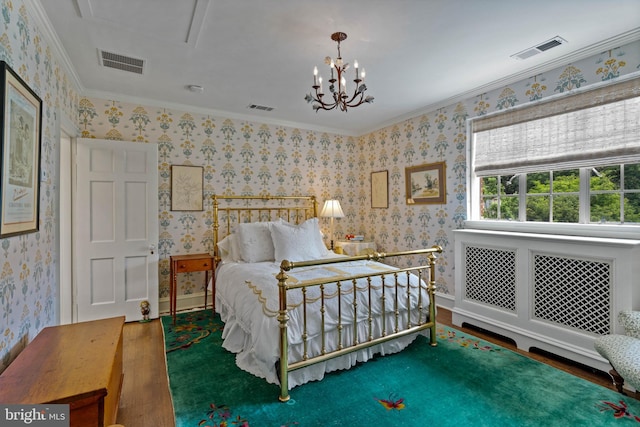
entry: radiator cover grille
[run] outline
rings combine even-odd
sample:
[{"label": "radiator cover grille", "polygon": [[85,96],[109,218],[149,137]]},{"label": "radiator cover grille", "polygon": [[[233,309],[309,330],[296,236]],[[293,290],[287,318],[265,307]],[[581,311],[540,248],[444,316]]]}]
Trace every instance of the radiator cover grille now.
[{"label": "radiator cover grille", "polygon": [[612,279],[612,264],[608,262],[535,254],[534,259],[534,277],[533,314],[535,318],[548,321],[580,330],[597,334],[606,334],[610,332],[611,293]]},{"label": "radiator cover grille", "polygon": [[467,246],[465,250],[466,267],[465,272],[465,298],[504,309],[512,312],[516,311],[516,251]]}]

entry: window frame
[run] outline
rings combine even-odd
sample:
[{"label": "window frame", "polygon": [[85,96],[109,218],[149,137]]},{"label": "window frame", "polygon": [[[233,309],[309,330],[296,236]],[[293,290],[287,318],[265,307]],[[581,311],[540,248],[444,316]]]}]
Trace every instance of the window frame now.
[{"label": "window frame", "polygon": [[[475,172],[475,159],[474,122],[503,114],[503,117],[497,117],[498,122],[502,122],[508,125],[513,117],[516,121],[527,115],[526,108],[545,106],[544,114],[554,114],[551,110],[562,111],[568,97],[577,96],[580,102],[588,102],[595,97],[609,98],[619,96],[623,97],[632,95],[623,95],[617,90],[636,83],[638,76],[634,75],[626,78],[620,78],[615,82],[596,83],[587,87],[575,90],[570,93],[553,95],[544,100],[537,101],[512,108],[507,111],[499,111],[486,115],[466,119],[467,143],[467,168],[466,172],[467,184],[467,218],[464,222],[464,228],[494,231],[499,232],[516,232],[554,235],[592,237],[619,239],[640,239],[640,226],[625,224],[611,224],[589,223],[589,202],[579,204],[579,218],[586,218],[588,222],[570,223],[533,222],[510,220],[480,220],[480,205],[482,198],[480,191],[480,178]],[[582,174],[589,173],[588,169],[581,167],[576,167],[580,172],[580,181],[579,196],[580,200],[589,200],[589,179],[583,179]],[[609,158],[608,164],[624,164],[632,162],[636,163],[640,162],[640,156],[636,154],[622,158]],[[526,215],[526,201],[525,206],[519,205],[519,215]],[[520,193],[527,187],[521,180],[519,185]],[[513,171],[505,170],[504,175],[513,174]],[[491,173],[487,176],[495,176],[500,173]],[[521,116],[520,109],[525,111]],[[558,104],[554,104],[555,100],[559,100]],[[519,200],[526,200],[525,196]],[[525,178],[521,175],[519,179]]]},{"label": "window frame", "polygon": [[[571,223],[537,222],[525,221],[521,219],[526,208],[526,194],[521,191],[518,196],[519,200],[519,220],[480,219],[480,204],[483,200],[480,191],[481,177],[478,177],[470,167],[467,171],[470,192],[467,198],[467,205],[468,218],[464,223],[464,228],[501,232],[518,232],[539,234],[605,238],[618,239],[640,239],[640,226],[629,224],[609,224],[589,223],[590,177],[590,168],[580,168],[580,181],[579,196],[581,201],[579,205],[579,215],[580,219],[586,218],[587,222]],[[518,175],[519,189],[526,188],[526,174]],[[586,179],[583,175],[587,175]]]},{"label": "window frame", "polygon": [[[518,194],[519,202],[519,220],[481,219],[480,205],[483,199],[480,193],[480,186],[481,178],[471,172],[470,181],[472,190],[468,198],[468,218],[465,222],[465,228],[511,232],[520,232],[546,234],[569,235],[589,237],[640,239],[640,226],[631,224],[608,224],[590,223],[590,172],[590,168],[580,168],[579,209],[580,222],[576,223],[541,222],[526,221],[522,218],[526,215],[526,201],[527,193],[522,191]],[[519,188],[526,188],[526,174],[518,175],[519,183]]]}]

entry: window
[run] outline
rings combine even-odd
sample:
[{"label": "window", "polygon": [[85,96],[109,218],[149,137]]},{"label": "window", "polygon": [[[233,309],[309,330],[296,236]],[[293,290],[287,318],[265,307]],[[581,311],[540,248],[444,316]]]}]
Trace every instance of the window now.
[{"label": "window", "polygon": [[[566,223],[640,224],[640,163],[633,164],[556,171],[536,172],[526,174],[480,177],[481,206],[479,208],[481,220],[497,220]],[[524,192],[519,191],[519,187],[526,188]],[[586,188],[586,193],[580,188]],[[586,196],[581,198],[583,192]]]},{"label": "window", "polygon": [[589,207],[590,211],[590,223],[627,223],[640,224],[640,164],[629,164],[618,166],[612,166],[591,170]]},{"label": "window", "polygon": [[640,78],[635,77],[614,84],[600,85],[596,88],[472,120],[472,138],[469,157],[471,174],[470,187],[470,220],[508,221],[513,223],[582,224],[625,224],[640,225],[640,108],[640,98],[636,89],[640,84]]}]

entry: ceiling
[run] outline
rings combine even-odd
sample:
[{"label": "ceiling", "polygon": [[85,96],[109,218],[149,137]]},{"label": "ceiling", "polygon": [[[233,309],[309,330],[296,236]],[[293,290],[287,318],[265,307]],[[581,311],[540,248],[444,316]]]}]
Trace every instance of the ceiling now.
[{"label": "ceiling", "polygon": [[[453,102],[495,89],[640,38],[640,0],[632,0],[322,0],[31,0],[63,58],[64,66],[86,96],[183,109],[215,115],[355,135],[360,135]],[[315,112],[303,97],[311,91],[314,65],[327,82],[326,56],[337,57],[337,45],[329,36],[338,30],[347,33],[348,38],[340,44],[344,62],[358,61],[366,70],[367,93],[376,100],[344,112],[336,110]],[[101,66],[99,50],[145,60],[142,74]],[[543,43],[559,35],[566,43],[522,60],[511,56]],[[188,91],[189,84],[203,86],[203,92]],[[250,109],[250,105],[273,107],[272,111]]]}]

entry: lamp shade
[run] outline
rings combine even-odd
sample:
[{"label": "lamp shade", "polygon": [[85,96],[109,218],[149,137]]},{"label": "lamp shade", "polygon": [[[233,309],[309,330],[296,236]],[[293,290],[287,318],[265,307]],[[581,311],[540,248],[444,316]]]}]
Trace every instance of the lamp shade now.
[{"label": "lamp shade", "polygon": [[338,200],[326,200],[320,214],[321,217],[339,218],[343,218],[345,216]]}]

